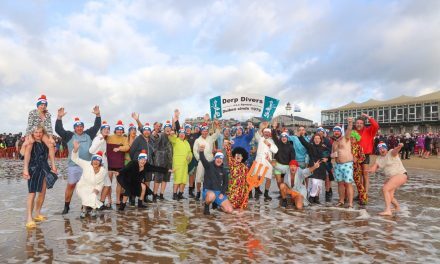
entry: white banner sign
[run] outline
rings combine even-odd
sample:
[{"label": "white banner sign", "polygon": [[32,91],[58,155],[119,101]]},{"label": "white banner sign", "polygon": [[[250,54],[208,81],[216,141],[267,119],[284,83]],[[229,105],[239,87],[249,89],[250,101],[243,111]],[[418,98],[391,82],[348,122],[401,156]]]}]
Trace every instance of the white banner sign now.
[{"label": "white banner sign", "polygon": [[249,94],[231,94],[214,97],[210,99],[211,118],[219,119],[225,116],[234,117],[234,115],[241,113],[250,113],[258,117],[261,117],[266,120],[270,120],[272,118],[275,111],[279,103],[279,100],[271,97],[261,95]]}]

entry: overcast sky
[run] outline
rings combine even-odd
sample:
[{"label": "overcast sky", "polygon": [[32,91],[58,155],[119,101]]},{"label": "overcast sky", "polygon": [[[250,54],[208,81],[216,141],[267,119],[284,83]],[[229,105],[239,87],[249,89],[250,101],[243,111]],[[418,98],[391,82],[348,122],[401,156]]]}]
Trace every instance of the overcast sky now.
[{"label": "overcast sky", "polygon": [[128,125],[131,111],[141,112],[141,121],[162,121],[170,117],[174,108],[181,109],[182,117],[199,116],[209,111],[209,98],[226,93],[243,92],[267,95],[281,99],[278,113],[284,113],[284,106],[288,101],[301,105],[302,111],[299,115],[320,122],[320,110],[340,106],[353,100],[360,102],[370,98],[387,99],[401,95],[418,95],[440,90],[440,1],[225,1],[99,1],[4,1],[0,3],[0,104],[1,132],[17,132],[26,129],[28,111],[33,109],[40,94],[47,95],[54,123],[57,109],[63,105],[68,113],[64,120],[68,129],[77,115],[89,125],[93,120],[91,110],[94,104],[100,104],[103,118],[113,125],[120,118]]}]

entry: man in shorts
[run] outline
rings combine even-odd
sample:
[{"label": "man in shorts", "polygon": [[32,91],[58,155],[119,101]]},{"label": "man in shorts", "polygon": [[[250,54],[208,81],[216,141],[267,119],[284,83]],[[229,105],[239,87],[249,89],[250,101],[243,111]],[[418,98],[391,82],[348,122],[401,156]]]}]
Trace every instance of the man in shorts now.
[{"label": "man in shorts", "polygon": [[62,119],[66,114],[64,108],[59,108],[57,119],[55,125],[55,131],[62,139],[67,145],[70,152],[68,156],[68,166],[67,170],[68,176],[68,181],[65,193],[65,205],[62,214],[68,214],[70,207],[70,202],[76,185],[82,174],[82,169],[75,163],[71,159],[71,150],[73,150],[73,142],[77,140],[80,144],[79,151],[79,158],[87,161],[91,160],[92,156],[89,151],[92,141],[101,127],[101,119],[99,106],[95,106],[93,110],[95,116],[94,126],[84,131],[84,123],[79,118],[75,118],[75,121],[73,125],[74,131],[66,131],[63,126]]},{"label": "man in shorts", "polygon": [[198,148],[198,155],[201,163],[205,170],[204,184],[203,189],[203,198],[205,201],[204,215],[210,215],[210,204],[214,203],[219,206],[226,213],[233,213],[233,208],[231,203],[228,199],[226,193],[228,189],[228,178],[227,173],[223,165],[223,160],[224,156],[222,152],[217,152],[214,157],[212,162],[207,160],[204,153],[205,145],[200,145]]},{"label": "man in shorts", "polygon": [[334,127],[333,130],[335,141],[332,147],[332,158],[335,158],[336,163],[335,168],[335,178],[338,183],[339,201],[337,205],[340,207],[344,205],[345,202],[346,192],[348,196],[349,209],[353,207],[353,187],[352,183],[354,182],[353,173],[353,162],[354,158],[351,149],[351,143],[350,138],[353,125],[353,119],[349,116],[347,130],[344,136],[342,134],[342,128],[338,126]]}]

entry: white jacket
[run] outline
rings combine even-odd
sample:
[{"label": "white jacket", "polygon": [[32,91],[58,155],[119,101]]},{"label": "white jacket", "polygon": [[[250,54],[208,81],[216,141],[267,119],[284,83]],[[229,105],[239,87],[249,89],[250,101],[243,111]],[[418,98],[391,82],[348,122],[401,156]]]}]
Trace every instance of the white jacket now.
[{"label": "white jacket", "polygon": [[201,136],[195,140],[193,148],[193,154],[197,161],[200,159],[198,150],[200,145],[205,145],[204,154],[206,158],[208,161],[212,161],[214,158],[213,153],[213,149],[215,141],[216,141],[220,134],[220,129],[216,129],[214,134],[210,135],[209,134],[205,140],[202,136]]},{"label": "white jacket", "polygon": [[[274,159],[273,158],[273,155],[277,153],[278,152],[278,148],[274,142],[272,138],[270,138],[266,139],[259,134],[259,132],[255,133],[256,134],[254,135],[258,142],[258,145],[256,157],[256,161],[259,162],[265,163],[266,159],[267,154],[268,155],[270,160]],[[270,143],[270,147],[265,144],[264,141],[266,140]]]},{"label": "white jacket", "polygon": [[100,194],[96,195],[93,191],[95,189],[101,192],[104,182],[104,178],[106,174],[105,168],[101,167],[98,173],[95,173],[90,161],[86,161],[79,158],[78,152],[76,153],[72,151],[71,159],[75,163],[82,168],[82,176],[77,184],[76,189],[77,193],[81,200],[83,206],[87,206],[94,209],[98,208],[103,204],[100,200]]}]

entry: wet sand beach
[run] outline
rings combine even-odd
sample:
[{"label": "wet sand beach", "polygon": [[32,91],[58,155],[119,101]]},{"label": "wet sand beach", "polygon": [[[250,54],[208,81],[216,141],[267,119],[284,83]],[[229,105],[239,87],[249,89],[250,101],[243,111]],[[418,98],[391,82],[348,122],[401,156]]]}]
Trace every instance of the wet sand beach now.
[{"label": "wet sand beach", "polygon": [[[149,205],[147,210],[128,208],[122,213],[115,210],[100,212],[98,218],[79,220],[80,206],[78,197],[74,194],[69,215],[60,215],[64,204],[66,160],[59,160],[60,178],[53,189],[48,190],[43,212],[49,218],[32,231],[25,230],[25,201],[27,194],[27,185],[21,176],[22,162],[10,160],[0,160],[0,263],[52,263],[101,263],[136,262],[169,263],[173,262],[190,263],[241,263],[245,262],[270,263],[440,263],[440,171],[435,169],[439,163],[433,158],[425,162],[433,162],[433,167],[425,170],[417,169],[426,166],[421,163],[410,166],[410,162],[417,163],[418,157],[404,163],[408,166],[409,182],[397,191],[396,197],[401,204],[402,211],[391,217],[381,217],[376,214],[384,208],[381,190],[384,178],[381,174],[372,175],[369,205],[363,209],[357,206],[352,210],[332,207],[337,201],[337,193],[333,198],[333,203],[309,207],[302,211],[295,210],[291,206],[286,209],[280,207],[274,182],[271,195],[274,199],[269,203],[252,199],[247,210],[234,215],[227,215],[213,209],[210,216],[203,216],[203,204],[192,199],[176,202],[171,200],[171,188],[167,187],[166,197],[167,201]],[[332,190],[337,190],[335,183]]]}]

